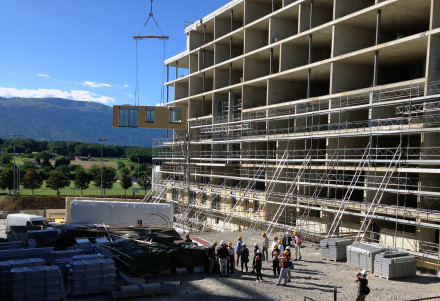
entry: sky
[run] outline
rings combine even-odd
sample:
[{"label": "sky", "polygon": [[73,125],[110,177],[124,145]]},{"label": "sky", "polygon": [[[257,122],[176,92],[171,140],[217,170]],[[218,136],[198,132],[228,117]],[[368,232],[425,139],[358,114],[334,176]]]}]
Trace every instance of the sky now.
[{"label": "sky", "polygon": [[136,71],[136,48],[138,53],[139,105],[158,105],[165,97],[162,92],[163,83],[166,77],[163,61],[185,50],[186,40],[184,21],[194,22],[229,2],[229,0],[153,0],[153,14],[163,34],[171,38],[166,42],[150,39],[141,40],[136,43],[133,39],[133,35],[162,35],[152,20],[144,27],[149,15],[151,0],[0,0],[0,97],[56,97],[77,100],[98,102],[109,106],[126,104],[135,105]]}]

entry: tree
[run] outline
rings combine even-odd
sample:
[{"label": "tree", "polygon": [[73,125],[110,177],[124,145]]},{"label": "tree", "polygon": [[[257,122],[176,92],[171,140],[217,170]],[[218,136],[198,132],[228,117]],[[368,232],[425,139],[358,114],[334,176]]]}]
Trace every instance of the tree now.
[{"label": "tree", "polygon": [[55,168],[57,168],[59,166],[64,165],[69,166],[70,164],[70,159],[65,157],[59,157],[55,159]]},{"label": "tree", "polygon": [[138,182],[139,186],[140,186],[145,189],[145,195],[147,189],[151,189],[151,181],[149,176],[143,175]]},{"label": "tree", "polygon": [[4,172],[0,174],[0,188],[3,189],[8,189],[9,191],[13,189],[13,168],[12,166],[2,171]]},{"label": "tree", "polygon": [[90,179],[86,172],[83,169],[76,174],[75,182],[74,180],[75,187],[80,188],[81,190],[81,196],[83,192],[83,189],[87,189],[88,188],[90,183]]},{"label": "tree", "polygon": [[125,196],[126,194],[126,190],[131,187],[132,187],[132,183],[131,178],[129,175],[123,174],[121,178],[120,184],[121,186],[124,190]]},{"label": "tree", "polygon": [[[111,189],[116,180],[115,178],[116,174],[116,170],[113,168],[104,166],[102,171],[103,177],[103,185],[102,185],[104,189]],[[101,172],[94,177],[94,185],[97,187],[101,187]]]},{"label": "tree", "polygon": [[95,164],[94,163],[88,171],[88,173],[90,177],[90,179],[95,179],[97,175],[100,175],[101,170],[99,166]]},{"label": "tree", "polygon": [[66,175],[61,172],[57,171],[51,171],[48,179],[46,182],[46,187],[57,191],[57,195],[60,195],[59,189],[64,188],[70,185],[70,181],[67,177]]},{"label": "tree", "polygon": [[29,169],[26,173],[23,179],[23,186],[28,189],[31,189],[32,191],[32,195],[34,195],[34,189],[37,189],[43,186],[43,180],[41,176],[33,169]]}]

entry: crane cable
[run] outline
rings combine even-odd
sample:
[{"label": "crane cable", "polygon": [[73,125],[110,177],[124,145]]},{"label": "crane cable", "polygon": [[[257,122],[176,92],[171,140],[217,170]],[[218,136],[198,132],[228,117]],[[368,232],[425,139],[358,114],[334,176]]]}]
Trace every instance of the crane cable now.
[{"label": "crane cable", "polygon": [[[138,41],[136,38],[136,76],[135,97],[135,105],[139,106],[139,64],[138,45]],[[145,28],[151,18],[153,20],[162,36],[164,36],[164,35],[155,18],[154,19],[153,8],[153,0],[149,0],[151,1],[150,5],[150,9],[149,16],[146,21],[144,25],[141,29],[138,35],[139,37]],[[162,79],[161,100],[161,104],[163,104],[164,100],[164,75],[165,65],[163,68],[162,75]],[[165,61],[166,43],[166,39],[164,39],[163,57],[163,61]]]}]

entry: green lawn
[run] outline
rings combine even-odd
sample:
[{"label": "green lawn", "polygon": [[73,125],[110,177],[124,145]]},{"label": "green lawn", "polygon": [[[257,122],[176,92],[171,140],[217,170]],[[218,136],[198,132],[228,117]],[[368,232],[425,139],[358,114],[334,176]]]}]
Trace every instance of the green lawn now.
[{"label": "green lawn", "polygon": [[[80,196],[82,192],[74,187],[74,183],[73,180],[68,188],[60,189],[60,196]],[[106,190],[104,192],[105,195],[125,195],[125,191],[121,187],[119,182],[115,182],[112,189]],[[93,181],[89,184],[89,188],[83,191],[83,195],[100,195],[101,191],[99,187],[95,187]],[[34,189],[34,195],[56,195],[56,191],[46,188],[44,183],[41,189]],[[134,185],[126,191],[127,195],[133,195],[133,189],[138,191],[135,191],[135,195],[146,195],[145,190],[138,185]],[[32,195],[32,191],[29,189],[21,188],[20,195],[23,196],[28,196]],[[0,190],[0,200],[3,200],[7,195],[8,191],[4,190]]]}]

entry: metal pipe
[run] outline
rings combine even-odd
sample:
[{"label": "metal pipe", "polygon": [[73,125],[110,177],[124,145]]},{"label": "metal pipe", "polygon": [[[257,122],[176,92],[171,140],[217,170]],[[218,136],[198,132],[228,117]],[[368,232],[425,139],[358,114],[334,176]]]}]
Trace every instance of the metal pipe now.
[{"label": "metal pipe", "polygon": [[379,51],[375,51],[374,61],[374,65],[373,82],[373,86],[377,86],[378,74],[378,63],[379,55]]},{"label": "metal pipe", "polygon": [[310,29],[312,29],[313,23],[313,12],[314,4],[314,0],[311,0],[310,9]]},{"label": "metal pipe", "polygon": [[273,72],[273,48],[271,48],[270,51],[270,67],[269,65],[270,70],[269,74],[272,74]]}]

